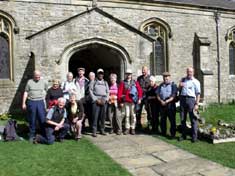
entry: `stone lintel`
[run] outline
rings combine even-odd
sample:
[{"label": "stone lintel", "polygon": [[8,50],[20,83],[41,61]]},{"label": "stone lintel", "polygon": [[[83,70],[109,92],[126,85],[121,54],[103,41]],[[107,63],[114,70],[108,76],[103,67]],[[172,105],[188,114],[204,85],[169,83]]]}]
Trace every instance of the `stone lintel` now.
[{"label": "stone lintel", "polygon": [[211,70],[201,70],[201,71],[204,77],[205,76],[210,75],[214,75],[213,71]]}]

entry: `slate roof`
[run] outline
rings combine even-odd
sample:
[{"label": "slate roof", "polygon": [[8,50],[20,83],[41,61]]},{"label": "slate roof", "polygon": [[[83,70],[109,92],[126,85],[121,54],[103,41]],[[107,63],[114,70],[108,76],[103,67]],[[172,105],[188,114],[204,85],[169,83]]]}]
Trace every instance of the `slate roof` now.
[{"label": "slate roof", "polygon": [[217,9],[232,10],[234,11],[235,9],[235,0],[129,0],[131,1],[148,2],[164,3],[169,4],[186,5],[203,7],[204,8],[210,8],[214,9],[215,8]]}]

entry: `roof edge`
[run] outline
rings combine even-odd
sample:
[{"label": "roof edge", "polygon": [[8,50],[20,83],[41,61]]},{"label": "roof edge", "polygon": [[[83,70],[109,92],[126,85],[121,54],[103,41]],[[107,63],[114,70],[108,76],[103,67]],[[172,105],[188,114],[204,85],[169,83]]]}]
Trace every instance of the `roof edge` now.
[{"label": "roof edge", "polygon": [[27,40],[31,40],[32,38],[49,30],[54,28],[55,27],[63,24],[75,18],[85,14],[88,13],[92,12],[90,11],[95,11],[104,16],[112,20],[116,23],[119,24],[129,30],[137,34],[150,41],[151,42],[155,41],[155,40],[146,34],[132,26],[121,20],[115,17],[108,13],[97,7],[93,7],[95,8],[87,9],[87,11],[82,12],[78,14],[68,18],[62,21],[52,25],[48,27],[33,34],[26,37]]}]

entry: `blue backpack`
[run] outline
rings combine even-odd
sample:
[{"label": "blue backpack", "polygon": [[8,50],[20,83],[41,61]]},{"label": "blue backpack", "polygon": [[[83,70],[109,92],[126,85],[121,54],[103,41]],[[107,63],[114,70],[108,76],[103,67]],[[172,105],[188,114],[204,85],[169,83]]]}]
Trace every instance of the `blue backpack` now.
[{"label": "blue backpack", "polygon": [[137,85],[132,85],[130,90],[130,94],[135,104],[138,102],[138,92],[136,86]]}]

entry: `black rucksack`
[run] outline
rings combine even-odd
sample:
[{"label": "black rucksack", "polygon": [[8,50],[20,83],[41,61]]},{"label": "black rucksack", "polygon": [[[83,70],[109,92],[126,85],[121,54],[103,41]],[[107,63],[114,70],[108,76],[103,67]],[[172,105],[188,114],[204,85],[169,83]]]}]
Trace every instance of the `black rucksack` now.
[{"label": "black rucksack", "polygon": [[4,129],[3,136],[4,141],[12,141],[17,140],[17,136],[16,131],[17,124],[16,120],[10,119],[9,119]]}]

